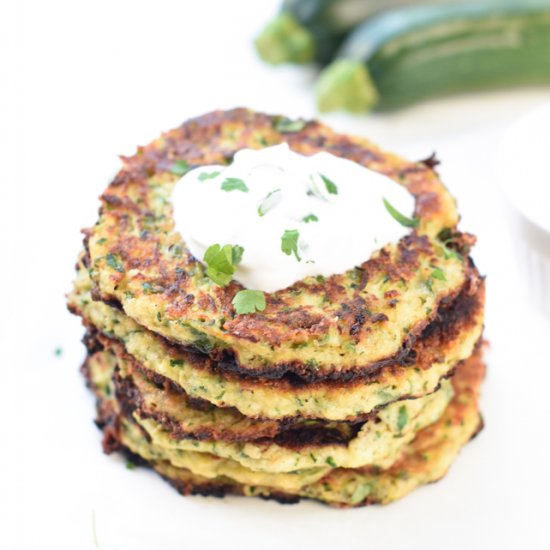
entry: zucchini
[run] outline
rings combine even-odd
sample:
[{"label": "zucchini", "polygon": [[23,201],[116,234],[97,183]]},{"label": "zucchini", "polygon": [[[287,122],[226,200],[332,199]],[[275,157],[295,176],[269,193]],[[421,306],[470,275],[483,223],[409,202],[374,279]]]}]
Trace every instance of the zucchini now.
[{"label": "zucchini", "polygon": [[[266,26],[255,42],[256,49],[263,60],[274,65],[285,62],[300,63],[318,62],[324,65],[331,60],[346,36],[351,30],[371,16],[389,8],[413,4],[415,0],[285,0],[278,16]],[[437,0],[429,0],[425,3],[437,3]]]},{"label": "zucchini", "polygon": [[373,108],[380,110],[396,109],[429,97],[481,89],[550,82],[550,0],[520,0],[512,1],[411,7],[392,10],[372,18],[360,26],[351,34],[343,45],[337,59],[320,74],[316,90],[319,111],[346,110],[353,112],[365,112]]}]

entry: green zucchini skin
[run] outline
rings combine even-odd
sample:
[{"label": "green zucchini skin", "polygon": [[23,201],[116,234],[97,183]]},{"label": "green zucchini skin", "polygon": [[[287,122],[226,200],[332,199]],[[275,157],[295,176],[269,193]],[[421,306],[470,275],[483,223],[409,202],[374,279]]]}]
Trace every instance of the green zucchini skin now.
[{"label": "green zucchini skin", "polygon": [[393,0],[285,0],[282,7],[282,11],[291,14],[299,24],[309,32],[313,39],[314,49],[312,61],[324,65],[330,62],[338,50],[349,31],[364,21],[370,16],[377,13],[387,5],[403,4],[403,1]]},{"label": "green zucchini skin", "polygon": [[[316,62],[324,66],[331,61],[349,32],[370,17],[386,9],[413,4],[415,0],[285,0],[282,5],[280,14],[266,26],[255,42],[257,50],[264,61],[274,64],[285,62],[302,63]],[[428,3],[436,3],[444,0],[427,0]]]},{"label": "green zucchini skin", "polygon": [[379,110],[393,110],[430,97],[477,90],[550,82],[550,0],[519,0],[513,1],[414,7],[393,10],[372,18],[354,31],[343,45],[335,62],[321,73],[317,86],[317,99],[320,111],[340,109],[361,113],[372,108]]}]

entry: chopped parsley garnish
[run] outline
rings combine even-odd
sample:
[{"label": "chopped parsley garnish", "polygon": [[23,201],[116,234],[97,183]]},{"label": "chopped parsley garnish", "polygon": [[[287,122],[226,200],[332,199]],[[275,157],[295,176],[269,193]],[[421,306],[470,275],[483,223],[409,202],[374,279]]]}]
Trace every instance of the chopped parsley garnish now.
[{"label": "chopped parsley garnish", "polygon": [[203,172],[199,174],[198,179],[198,180],[202,182],[216,177],[221,173],[218,171],[214,171],[212,172]]},{"label": "chopped parsley garnish", "polygon": [[425,281],[426,286],[430,292],[433,292],[433,279],[434,278],[430,277]]},{"label": "chopped parsley garnish", "polygon": [[306,195],[310,197],[316,197],[321,200],[326,201],[328,200],[324,193],[320,190],[317,184],[317,179],[315,175],[310,175],[310,179],[311,185],[309,189],[307,190]]},{"label": "chopped parsley garnish", "polygon": [[136,464],[130,461],[127,461],[126,464],[126,469],[130,470],[134,470],[136,468]]},{"label": "chopped parsley garnish", "polygon": [[154,291],[152,284],[148,282],[144,282],[143,284],[142,282],[142,287],[145,293],[153,293]]},{"label": "chopped parsley garnish", "polygon": [[266,306],[265,294],[262,291],[246,289],[238,292],[233,298],[232,303],[238,315],[254,313],[257,311],[264,311]]},{"label": "chopped parsley garnish", "polygon": [[115,254],[110,253],[106,255],[106,259],[108,266],[117,271],[121,273],[124,273],[124,268],[122,264],[118,258]]},{"label": "chopped parsley garnish", "polygon": [[306,216],[301,220],[305,223],[315,222],[319,221],[318,217],[314,214],[310,214]]},{"label": "chopped parsley garnish", "polygon": [[174,174],[179,176],[183,176],[185,173],[189,171],[190,167],[188,163],[184,160],[179,160],[175,162],[174,162],[170,168],[170,172]]},{"label": "chopped parsley garnish", "polygon": [[444,272],[439,268],[435,266],[430,266],[434,269],[433,270],[431,274],[431,278],[436,279],[443,281],[446,281],[446,278]]},{"label": "chopped parsley garnish", "polygon": [[258,216],[262,217],[270,210],[276,206],[280,201],[282,197],[281,189],[277,189],[272,191],[265,197],[261,203],[258,208]]},{"label": "chopped parsley garnish", "polygon": [[142,284],[142,288],[145,294],[155,294],[162,293],[163,291],[162,287],[156,286],[153,283],[149,282],[143,282]]},{"label": "chopped parsley garnish", "polygon": [[292,120],[285,117],[277,117],[274,121],[274,129],[281,133],[292,133],[301,131],[307,124],[307,122],[303,120]]},{"label": "chopped parsley garnish", "polygon": [[460,253],[453,249],[449,248],[449,245],[452,245],[455,238],[460,236],[458,233],[454,233],[450,228],[445,228],[438,234],[438,238],[442,243],[443,253],[445,259],[456,259],[462,261],[463,257]]},{"label": "chopped parsley garnish", "polygon": [[106,238],[100,238],[97,242],[98,245],[104,244],[107,240]]},{"label": "chopped parsley garnish", "polygon": [[398,413],[397,424],[397,428],[400,433],[408,422],[409,418],[408,417],[408,413],[407,409],[403,404],[399,409]]},{"label": "chopped parsley garnish", "polygon": [[393,218],[404,227],[413,228],[418,227],[419,223],[419,218],[410,218],[406,216],[401,213],[396,209],[384,198],[383,202],[386,209]]},{"label": "chopped parsley garnish", "polygon": [[218,244],[213,244],[205,252],[203,260],[207,266],[206,274],[212,281],[221,286],[225,286],[229,284],[235,271],[236,266],[240,263],[245,248],[238,245],[226,245],[222,247]]},{"label": "chopped parsley garnish", "polygon": [[454,231],[450,228],[444,228],[437,235],[438,239],[445,243],[452,241],[454,237],[459,235],[459,234],[452,232]]},{"label": "chopped parsley garnish", "polygon": [[338,189],[335,183],[327,177],[321,174],[320,175],[320,176],[324,183],[327,191],[330,194],[337,195],[338,193]]},{"label": "chopped parsley garnish", "polygon": [[244,251],[244,248],[238,245],[234,245],[233,247],[232,254],[232,261],[234,266],[237,266],[241,262]]},{"label": "chopped parsley garnish", "polygon": [[444,245],[443,248],[444,258],[447,259],[454,259],[461,260],[463,259],[461,255],[457,252],[448,248]]},{"label": "chopped parsley garnish", "polygon": [[248,192],[250,190],[242,179],[238,178],[229,177],[224,180],[221,185],[221,189],[227,192],[237,190],[244,192]]},{"label": "chopped parsley garnish", "polygon": [[301,262],[301,258],[298,253],[298,248],[299,230],[286,230],[281,238],[281,248],[282,252],[288,255],[294,254],[297,260]]},{"label": "chopped parsley garnish", "polygon": [[184,361],[180,359],[171,359],[170,361],[170,365],[173,366],[182,366],[184,365]]},{"label": "chopped parsley garnish", "polygon": [[326,463],[332,467],[335,468],[337,467],[337,465],[332,456],[328,456],[326,460]]}]

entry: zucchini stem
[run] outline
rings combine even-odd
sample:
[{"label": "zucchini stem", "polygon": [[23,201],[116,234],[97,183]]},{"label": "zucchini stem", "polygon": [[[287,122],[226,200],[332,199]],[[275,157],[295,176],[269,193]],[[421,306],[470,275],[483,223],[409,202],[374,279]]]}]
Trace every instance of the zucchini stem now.
[{"label": "zucchini stem", "polygon": [[285,12],[281,12],[276,18],[267,25],[255,41],[256,48],[261,58],[266,62],[274,65],[287,62],[304,64],[313,61],[315,53],[315,42],[313,37],[309,31],[305,28],[289,13]]},{"label": "zucchini stem", "polygon": [[349,59],[341,59],[330,64],[321,74],[316,86],[317,105],[320,112],[325,112],[339,110],[344,110],[355,113],[363,113],[369,111],[378,103],[379,93],[367,69],[363,63]]}]

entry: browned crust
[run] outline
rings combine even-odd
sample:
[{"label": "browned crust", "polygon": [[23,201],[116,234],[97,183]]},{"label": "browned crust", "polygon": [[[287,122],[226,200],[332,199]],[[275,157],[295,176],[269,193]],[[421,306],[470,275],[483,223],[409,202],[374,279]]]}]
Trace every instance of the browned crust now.
[{"label": "browned crust", "polygon": [[[192,429],[184,429],[180,422],[156,407],[148,407],[134,381],[134,376],[142,375],[142,371],[150,373],[158,386],[170,397],[185,401],[187,406],[200,410],[216,408],[212,404],[198,400],[198,404],[189,398],[181,388],[162,376],[145,369],[134,361],[128,376],[122,376],[118,367],[114,369],[113,380],[117,402],[123,414],[129,418],[137,411],[142,418],[150,418],[156,421],[176,439],[239,441],[255,441],[259,443],[275,443],[281,446],[297,450],[305,446],[346,445],[355,437],[366,421],[377,421],[377,409],[360,421],[341,421],[309,420],[305,422],[299,417],[280,420],[262,419],[250,420],[249,428],[236,431],[218,429],[214,426],[206,427],[198,425]],[[92,386],[88,361],[94,355],[90,352],[81,369],[89,387],[95,392],[96,388]],[[96,352],[105,348],[99,343],[98,336],[87,333],[84,339]],[[235,416],[244,418],[241,414],[234,410]]]},{"label": "browned crust", "polygon": [[[377,407],[369,413],[356,418],[341,421],[313,420],[294,417],[278,420],[257,418],[248,420],[251,424],[245,429],[241,425],[237,431],[227,427],[218,429],[212,425],[207,427],[199,424],[190,429],[157,406],[148,406],[135,382],[135,376],[143,376],[161,389],[168,399],[177,401],[182,400],[186,406],[201,410],[213,410],[215,406],[203,400],[190,400],[182,388],[163,376],[146,369],[131,357],[124,355],[128,376],[122,376],[118,367],[114,370],[113,378],[116,399],[121,410],[127,418],[132,418],[134,412],[138,412],[141,418],[151,418],[157,422],[175,439],[209,440],[242,442],[273,443],[297,451],[306,447],[319,447],[327,445],[338,445],[345,446],[356,436],[366,422],[378,422],[378,412],[387,405]],[[107,349],[114,353],[113,346],[121,352],[122,346],[98,334],[88,332],[83,339],[92,351]],[[81,369],[91,389],[90,374],[87,359]],[[234,414],[236,422],[245,418],[235,408],[225,408]],[[405,396],[397,401],[412,399]],[[88,359],[92,358],[94,353],[89,353]],[[454,369],[447,376],[452,376]]]},{"label": "browned crust", "polygon": [[[261,417],[247,418],[257,423],[247,431],[243,431],[238,435],[225,432],[197,427],[193,430],[184,430],[177,421],[161,411],[144,408],[142,397],[130,378],[122,378],[118,373],[114,380],[118,399],[129,413],[138,410],[143,418],[152,418],[158,422],[177,439],[241,441],[275,439],[281,436],[281,445],[291,448],[299,448],[303,445],[293,443],[293,437],[285,437],[286,431],[301,430],[300,424],[305,420],[310,424],[314,423],[315,430],[326,429],[327,424],[348,427],[348,433],[357,433],[366,421],[377,421],[378,411],[395,402],[415,399],[419,396],[404,395],[392,401],[373,408],[370,412],[338,421],[331,421],[323,419],[302,418],[297,416],[281,418],[277,420]],[[103,347],[113,352],[115,356],[123,358],[130,366],[132,370],[152,379],[167,392],[172,392],[187,401],[188,406],[200,410],[211,409],[217,406],[203,400],[190,398],[183,389],[173,381],[144,367],[125,351],[124,347],[121,343],[101,334],[96,335]],[[309,437],[312,445],[319,444],[336,444],[337,439],[341,444],[345,444],[352,438],[339,436],[334,431],[324,436],[312,433]],[[456,370],[464,361],[453,367],[444,375],[431,393],[438,391],[443,380],[453,377]],[[218,406],[218,408],[235,411],[238,415],[242,415],[233,407]],[[477,350],[481,345],[481,338],[476,345]],[[83,373],[86,367],[86,363],[83,367]],[[326,443],[320,443],[324,439]]]},{"label": "browned crust", "polygon": [[[290,375],[274,380],[265,380],[219,369],[219,365],[202,355],[186,351],[186,361],[196,369],[210,369],[226,379],[240,384],[244,387],[252,389],[258,384],[271,387],[283,392],[292,392],[297,387],[307,386],[311,388],[326,387],[350,388],[360,384],[377,382],[387,376],[404,376],[408,367],[413,363],[423,369],[429,369],[433,363],[441,358],[441,350],[444,345],[472,326],[479,311],[484,307],[485,286],[483,278],[473,276],[454,302],[440,308],[433,322],[424,328],[422,336],[395,362],[382,366],[376,371],[372,371],[362,377],[356,376],[350,379],[342,378],[335,380],[331,378],[309,383]],[[170,385],[174,390],[184,392],[180,386],[140,366],[133,357],[124,351],[121,345],[116,348],[118,354],[124,354],[125,359],[133,362],[144,374],[157,383]],[[166,342],[167,353],[181,353],[181,349]],[[98,339],[109,343],[114,341],[106,335],[98,335]],[[98,331],[84,319],[85,326],[90,330]],[[72,312],[80,315],[79,311]],[[202,404],[199,399],[197,405]],[[202,406],[207,406],[205,401]]]},{"label": "browned crust", "polygon": [[[148,466],[155,470],[155,465],[148,462],[140,456],[135,454],[122,443],[121,438],[120,416],[115,410],[112,404],[99,398],[97,391],[92,382],[87,359],[85,360],[80,369],[88,386],[96,396],[96,419],[94,423],[103,433],[102,447],[105,454],[111,454],[117,452],[125,456],[134,466]],[[182,496],[208,496],[220,498],[230,495],[243,496],[243,490],[238,484],[229,480],[225,482],[216,481],[190,482],[185,482],[167,477],[158,471],[160,476],[177,490]],[[275,500],[282,504],[298,503],[300,498],[293,495],[287,495],[281,492],[274,492],[268,496],[260,495],[264,499]]]},{"label": "browned crust", "polygon": [[[233,431],[226,429],[221,430],[214,426],[198,426],[186,429],[173,417],[160,410],[151,408],[146,406],[138,389],[133,382],[132,377],[122,377],[119,372],[115,370],[114,381],[117,400],[126,415],[131,416],[136,410],[142,418],[151,418],[161,425],[176,440],[186,439],[203,440],[255,442],[260,443],[275,443],[281,446],[297,450],[305,446],[346,445],[355,437],[366,421],[352,421],[330,422],[321,420],[304,424],[301,418],[291,418],[279,421],[256,419],[248,428],[237,431]],[[377,410],[370,414],[371,421],[376,421]],[[183,400],[187,396],[179,395]]]},{"label": "browned crust", "polygon": [[[159,473],[159,475],[179,492],[183,496],[198,496],[222,498],[226,496],[245,496],[242,489],[237,483],[224,482],[220,483],[215,481],[198,483],[189,481],[185,482],[168,477]],[[273,500],[283,505],[290,504],[296,504],[300,502],[301,498],[297,496],[274,491],[267,495],[261,494],[257,495],[264,500]]]},{"label": "browned crust", "polygon": [[[241,365],[230,351],[225,350],[218,353],[214,368],[224,373],[235,374],[242,378],[256,378],[272,381],[285,381],[293,386],[312,385],[316,383],[331,382],[345,384],[375,381],[385,369],[392,369],[409,366],[414,359],[429,347],[433,347],[431,333],[439,336],[444,332],[448,338],[457,333],[457,328],[472,319],[479,306],[478,296],[480,287],[483,286],[483,280],[471,262],[467,279],[461,289],[456,293],[442,298],[435,313],[410,331],[401,348],[396,354],[364,366],[327,372],[311,370],[301,362],[284,363],[264,368],[253,368]],[[362,304],[342,304],[341,322],[351,324],[351,330],[360,323],[364,324],[368,311]],[[248,322],[254,322],[254,316],[247,316]],[[426,356],[426,362],[431,365],[432,361]],[[374,320],[371,314],[370,320],[376,322],[383,319]],[[182,345],[175,348],[182,349]]]},{"label": "browned crust", "polygon": [[[481,340],[473,354],[457,367],[455,376],[451,379],[455,393],[450,405],[453,410],[453,415],[448,421],[455,425],[460,425],[470,406],[469,402],[473,400],[477,405],[479,398],[481,387],[486,371],[486,366],[483,360],[484,345]],[[405,455],[388,469],[389,472],[399,472],[406,465],[408,471],[413,471],[417,468],[422,469],[424,460],[422,453],[417,452]],[[416,436],[413,445],[417,450],[424,448],[424,442],[432,440],[432,432],[437,429],[436,423],[422,429]],[[471,440],[478,435],[483,428],[483,420],[479,415],[479,424],[470,437]],[[370,471],[373,467],[365,467],[363,471]]]},{"label": "browned crust", "polygon": [[[294,386],[327,381],[336,381],[344,383],[374,380],[385,367],[404,366],[410,363],[410,353],[417,340],[422,338],[427,327],[445,316],[464,295],[474,294],[483,280],[469,257],[467,275],[463,286],[455,292],[440,297],[437,309],[409,331],[399,351],[392,355],[382,359],[348,369],[332,370],[312,370],[306,363],[295,361],[260,367],[240,364],[232,350],[211,350],[208,354],[212,361],[211,366],[220,372],[237,375],[244,378],[255,378],[272,381],[285,380]],[[378,259],[371,260],[364,265],[362,272],[367,280],[371,271],[384,269],[390,278],[397,280],[404,277],[404,272],[413,272],[417,266],[417,247],[429,246],[427,240],[423,237],[411,235],[401,240],[400,245],[403,261],[399,266],[391,263],[383,251]],[[341,301],[341,309],[338,315],[340,329],[356,335],[368,321],[371,325],[388,320],[384,314],[372,314],[363,298],[357,297],[350,301]],[[240,337],[257,341],[251,335],[257,333],[257,326],[265,324],[267,320],[260,312],[254,315],[239,316],[223,325],[227,329],[234,326]],[[322,322],[319,316],[314,318],[302,309],[294,312],[281,313],[275,323],[279,323],[285,327],[297,327],[310,329]],[[115,298],[103,296],[94,284],[91,297],[123,312],[122,305]],[[176,351],[183,351],[193,354],[200,354],[202,363],[203,351],[194,346],[186,346],[159,335]],[[322,287],[328,296],[334,284],[329,277]],[[463,250],[465,245],[459,243],[461,235],[457,235],[452,246],[458,250]],[[306,284],[299,281],[291,288],[298,290]],[[270,342],[268,338],[267,342],[277,346],[281,340]],[[412,248],[403,249],[403,243],[408,243]],[[273,327],[273,318],[268,321]],[[392,296],[387,296],[391,303]]]}]

